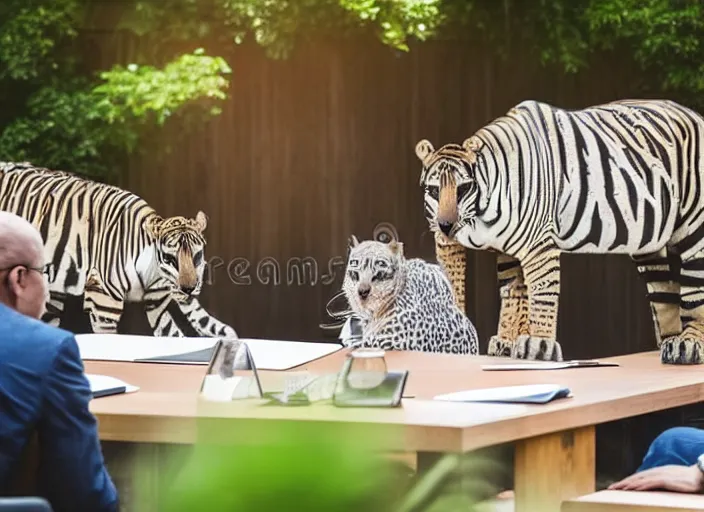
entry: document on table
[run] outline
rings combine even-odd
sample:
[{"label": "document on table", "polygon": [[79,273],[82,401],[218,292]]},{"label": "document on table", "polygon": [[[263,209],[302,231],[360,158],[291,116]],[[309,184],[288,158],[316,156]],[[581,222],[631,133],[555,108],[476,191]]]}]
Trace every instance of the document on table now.
[{"label": "document on table", "polygon": [[[194,364],[208,365],[218,338],[196,337],[160,337],[114,334],[78,334],[76,338],[81,356],[83,360],[92,360]],[[325,343],[239,338],[247,343],[257,368],[261,370],[287,370],[310,362],[338,351],[343,348],[341,343]]]},{"label": "document on table", "polygon": [[510,386],[469,390],[434,396],[435,400],[458,402],[485,402],[508,403],[521,403],[544,404],[557,399],[571,397],[571,391],[567,387],[556,384],[539,384],[535,385],[530,385]]},{"label": "document on table", "polygon": [[92,374],[86,374],[86,378],[88,379],[92,393],[94,398],[119,394],[130,393],[137,391],[139,388],[114,377],[104,375]]},{"label": "document on table", "polygon": [[485,365],[481,366],[482,370],[487,371],[529,370],[550,370],[576,368],[609,367],[618,367],[620,364],[613,362],[604,362],[596,360],[573,360],[571,361],[556,362],[548,361],[542,361],[515,363],[505,363]]}]

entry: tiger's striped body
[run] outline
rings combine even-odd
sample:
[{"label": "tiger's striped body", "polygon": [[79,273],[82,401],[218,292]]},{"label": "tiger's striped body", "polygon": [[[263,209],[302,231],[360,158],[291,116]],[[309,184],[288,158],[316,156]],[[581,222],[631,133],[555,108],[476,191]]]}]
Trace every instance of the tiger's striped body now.
[{"label": "tiger's striped body", "polygon": [[571,112],[535,101],[525,101],[481,129],[461,145],[448,144],[436,150],[425,140],[419,142],[415,152],[424,165],[421,183],[425,185],[426,214],[432,229],[441,237],[467,248],[498,251],[498,268],[502,302],[498,333],[490,342],[490,353],[530,358],[561,359],[561,348],[556,337],[561,253],[627,254],[633,258],[646,281],[662,362],[684,364],[701,363],[704,352],[704,244],[704,159],[704,117],[669,100],[623,100]]},{"label": "tiger's striped body", "polygon": [[28,163],[0,163],[0,210],[10,211],[27,219],[39,229],[45,243],[45,258],[53,268],[54,278],[49,282],[50,298],[44,320],[58,326],[67,296],[84,296],[84,308],[89,314],[94,332],[115,332],[125,301],[144,301],[148,319],[156,336],[236,336],[235,330],[204,312],[197,299],[202,286],[204,238],[202,234],[207,222],[201,211],[195,219],[176,217],[163,219],[141,198],[120,188],[94,182],[66,172],[37,168]]}]

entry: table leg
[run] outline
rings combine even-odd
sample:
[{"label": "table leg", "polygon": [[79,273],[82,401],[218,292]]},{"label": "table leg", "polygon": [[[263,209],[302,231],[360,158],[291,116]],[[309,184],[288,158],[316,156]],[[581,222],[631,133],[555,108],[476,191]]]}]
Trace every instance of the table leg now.
[{"label": "table leg", "polygon": [[595,426],[589,426],[521,440],[516,443],[515,460],[515,512],[559,512],[563,500],[594,492],[595,488]]}]

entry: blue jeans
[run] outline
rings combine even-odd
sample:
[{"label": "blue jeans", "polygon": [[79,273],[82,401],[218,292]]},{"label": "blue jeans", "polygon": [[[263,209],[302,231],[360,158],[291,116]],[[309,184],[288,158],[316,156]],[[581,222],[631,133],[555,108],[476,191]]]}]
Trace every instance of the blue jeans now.
[{"label": "blue jeans", "polygon": [[685,465],[689,466],[695,464],[698,458],[704,451],[704,430],[690,427],[676,427],[667,430],[660,434],[651,444],[637,472],[643,471],[650,468],[668,465]]}]

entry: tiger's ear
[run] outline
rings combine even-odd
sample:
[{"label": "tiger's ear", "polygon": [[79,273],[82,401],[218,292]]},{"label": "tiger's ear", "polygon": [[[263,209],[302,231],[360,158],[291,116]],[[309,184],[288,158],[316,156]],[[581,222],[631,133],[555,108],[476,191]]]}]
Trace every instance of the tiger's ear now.
[{"label": "tiger's ear", "polygon": [[398,257],[403,257],[404,253],[404,250],[403,243],[395,240],[392,240],[387,244],[389,248],[392,253],[393,254]]},{"label": "tiger's ear", "polygon": [[353,248],[359,245],[359,241],[358,240],[354,234],[352,234],[349,239],[348,243],[348,247]]},{"label": "tiger's ear", "polygon": [[463,148],[468,152],[477,152],[483,147],[484,143],[478,136],[473,136],[466,139],[462,144]]},{"label": "tiger's ear", "polygon": [[145,223],[145,228],[148,234],[154,239],[158,239],[160,235],[161,228],[164,221],[163,218],[157,215],[154,215],[148,219]]},{"label": "tiger's ear", "polygon": [[207,226],[207,216],[202,211],[198,211],[198,212],[195,218],[196,226],[196,227],[200,233],[204,232]]},{"label": "tiger's ear", "polygon": [[466,139],[462,144],[462,146],[466,151],[469,162],[473,164],[477,158],[476,153],[480,151],[484,144],[482,140],[475,136],[473,136]]},{"label": "tiger's ear", "polygon": [[484,143],[479,137],[475,136],[471,136],[464,141],[462,145],[465,150],[469,152],[477,152],[483,147]]},{"label": "tiger's ear", "polygon": [[417,143],[415,148],[415,152],[418,157],[425,165],[429,157],[435,150],[432,144],[428,140],[424,139]]}]

